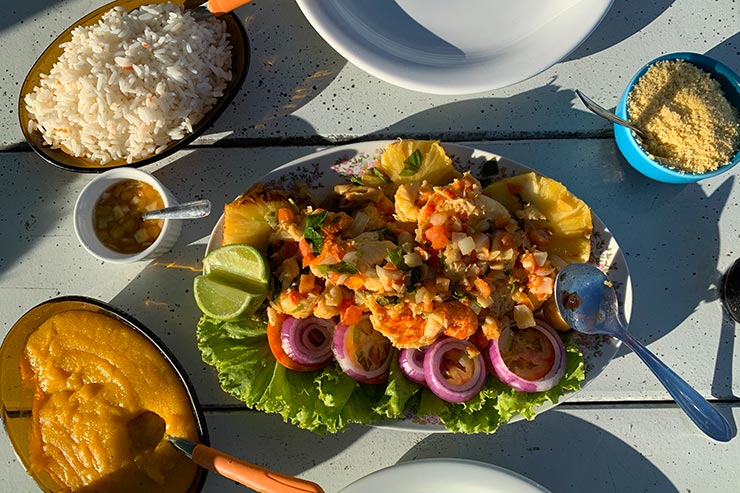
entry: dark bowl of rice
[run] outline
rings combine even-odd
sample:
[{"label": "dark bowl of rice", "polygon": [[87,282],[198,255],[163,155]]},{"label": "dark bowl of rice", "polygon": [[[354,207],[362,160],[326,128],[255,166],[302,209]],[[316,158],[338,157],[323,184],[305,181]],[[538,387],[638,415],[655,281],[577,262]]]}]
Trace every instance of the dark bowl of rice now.
[{"label": "dark bowl of rice", "polygon": [[21,88],[19,103],[20,125],[26,139],[35,152],[51,164],[72,171],[97,173],[120,166],[137,167],[152,163],[181,149],[200,135],[221,115],[240,89],[247,73],[249,61],[249,44],[243,24],[233,12],[216,18],[209,13],[193,15],[181,9],[184,0],[117,0],[98,9],[74,23],[45,50],[30,70]]}]

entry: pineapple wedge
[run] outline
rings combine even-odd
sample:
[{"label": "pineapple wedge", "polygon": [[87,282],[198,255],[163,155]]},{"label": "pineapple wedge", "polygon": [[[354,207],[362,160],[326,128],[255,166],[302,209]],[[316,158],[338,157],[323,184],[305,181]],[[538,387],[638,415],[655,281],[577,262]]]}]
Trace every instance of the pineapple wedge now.
[{"label": "pineapple wedge", "polygon": [[[484,189],[485,193],[501,203],[515,216],[518,211],[520,216],[529,213],[529,218],[536,226],[547,229],[551,234],[548,244],[541,246],[551,255],[556,255],[568,263],[587,262],[590,256],[590,239],[593,227],[591,212],[586,204],[571,193],[559,182],[532,172],[528,172],[508,178],[496,181]],[[535,211],[524,211],[528,206]]]},{"label": "pineapple wedge", "polygon": [[[421,182],[425,180],[432,185],[445,185],[462,175],[454,167],[451,161],[438,141],[410,140],[400,139],[388,146],[381,156],[379,165],[374,169],[378,172],[388,178],[393,185],[397,186],[404,183]],[[369,185],[378,185],[383,182],[373,170],[368,170],[363,177],[363,181]]]},{"label": "pineapple wedge", "polygon": [[293,206],[289,200],[289,195],[281,190],[266,190],[262,184],[256,184],[232,202],[224,206],[223,236],[222,245],[237,244],[246,244],[252,246],[266,254],[270,235],[277,225],[277,211],[281,208],[292,208]]}]

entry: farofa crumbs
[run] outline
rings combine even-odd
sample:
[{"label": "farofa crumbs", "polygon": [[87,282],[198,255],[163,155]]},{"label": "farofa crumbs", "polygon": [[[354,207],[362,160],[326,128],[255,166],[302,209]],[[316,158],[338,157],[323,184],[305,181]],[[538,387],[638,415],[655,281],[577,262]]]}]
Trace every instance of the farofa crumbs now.
[{"label": "farofa crumbs", "polygon": [[648,137],[641,143],[644,149],[663,165],[690,173],[703,173],[712,171],[730,162],[740,146],[740,120],[737,109],[726,99],[718,82],[706,72],[683,60],[667,60],[653,64],[637,82],[628,97],[628,112],[630,119],[647,132]]}]

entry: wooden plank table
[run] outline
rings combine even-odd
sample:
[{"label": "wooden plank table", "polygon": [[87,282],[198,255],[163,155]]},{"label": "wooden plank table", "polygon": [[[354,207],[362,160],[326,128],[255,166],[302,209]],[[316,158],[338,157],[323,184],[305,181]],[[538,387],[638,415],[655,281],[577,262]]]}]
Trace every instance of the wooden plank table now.
[{"label": "wooden plank table", "polygon": [[[608,225],[626,255],[634,288],[631,332],[719,408],[735,429],[740,413],[740,369],[735,324],[723,311],[717,295],[721,275],[740,254],[740,208],[737,189],[740,168],[701,183],[681,186],[656,183],[635,172],[618,153],[609,125],[584,110],[572,92],[577,87],[612,108],[623,86],[642,63],[668,51],[695,51],[710,54],[740,71],[740,13],[736,2],[687,0],[632,2],[616,0],[602,25],[573,54],[540,75],[510,87],[486,93],[455,97],[427,95],[397,88],[360,71],[333,51],[313,30],[293,2],[257,0],[237,11],[247,27],[252,45],[252,66],[242,91],[220,119],[189,148],[145,169],[158,176],[180,201],[207,197],[219,208],[264,174],[288,161],[346,141],[428,136],[505,155],[567,184]],[[70,0],[60,4],[46,0],[15,5],[0,19],[0,44],[6,52],[0,87],[0,337],[28,308],[58,295],[79,294],[101,299],[129,312],[158,334],[186,368],[203,404],[213,445],[241,458],[316,481],[330,493],[371,472],[401,462],[423,458],[460,457],[495,464],[523,474],[553,491],[730,491],[740,482],[740,442],[718,443],[703,436],[675,405],[665,390],[634,354],[623,348],[601,376],[563,404],[532,421],[508,424],[492,435],[460,435],[406,432],[354,425],[344,434],[318,436],[283,423],[279,417],[248,411],[220,390],[213,369],[202,363],[193,334],[199,313],[192,299],[191,284],[217,216],[186,223],[174,249],[155,261],[130,265],[107,265],[89,256],[78,243],[72,227],[72,208],[79,192],[92,176],[55,169],[28,150],[16,121],[17,92],[27,70],[46,45],[68,24],[103,2]],[[35,491],[3,431],[0,441],[0,474],[9,491]],[[244,491],[243,487],[210,474],[204,492]]]}]

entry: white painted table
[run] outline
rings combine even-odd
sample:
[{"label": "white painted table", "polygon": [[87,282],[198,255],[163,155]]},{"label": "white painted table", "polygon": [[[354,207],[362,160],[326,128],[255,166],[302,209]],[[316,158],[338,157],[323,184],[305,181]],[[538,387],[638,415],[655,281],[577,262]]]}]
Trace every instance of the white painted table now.
[{"label": "white painted table", "polygon": [[[287,0],[258,0],[236,11],[245,22],[252,45],[252,65],[241,93],[221,118],[192,147],[146,169],[158,176],[181,200],[202,196],[222,205],[272,168],[323,147],[350,139],[367,140],[398,137],[432,137],[474,146],[510,157],[560,181],[585,200],[611,229],[625,252],[634,283],[633,333],[717,406],[735,428],[740,416],[740,349],[736,347],[736,324],[724,314],[716,291],[721,275],[740,254],[740,208],[737,189],[740,169],[698,185],[676,186],[652,182],[632,170],[616,151],[609,125],[584,110],[572,91],[578,87],[611,108],[626,81],[643,62],[670,51],[695,51],[709,54],[740,71],[740,6],[735,1],[657,0],[640,2],[617,0],[602,25],[573,54],[544,73],[509,88],[461,97],[430,96],[396,88],[360,71],[336,54],[312,29],[294,3]],[[75,240],[71,210],[77,195],[92,176],[63,171],[46,164],[26,147],[17,123],[16,105],[20,84],[35,58],[62,29],[103,2],[90,0],[38,0],[5,7],[0,23],[3,64],[0,81],[0,336],[29,308],[58,295],[81,294],[104,300],[136,316],[162,338],[189,372],[204,408],[213,445],[234,455],[283,472],[312,479],[331,493],[374,470],[418,458],[459,457],[493,463],[525,475],[554,491],[734,491],[740,483],[740,438],[723,444],[704,437],[672,401],[665,390],[633,353],[623,349],[600,377],[566,403],[534,420],[504,426],[494,435],[419,434],[355,426],[344,434],[317,436],[283,423],[278,417],[248,411],[220,390],[213,370],[201,362],[193,334],[198,315],[190,286],[216,218],[186,223],[176,248],[155,262],[124,266],[106,265],[88,256]],[[35,491],[34,483],[25,475],[4,432],[0,438],[1,491]],[[245,491],[241,487],[210,473],[204,492]]]}]

